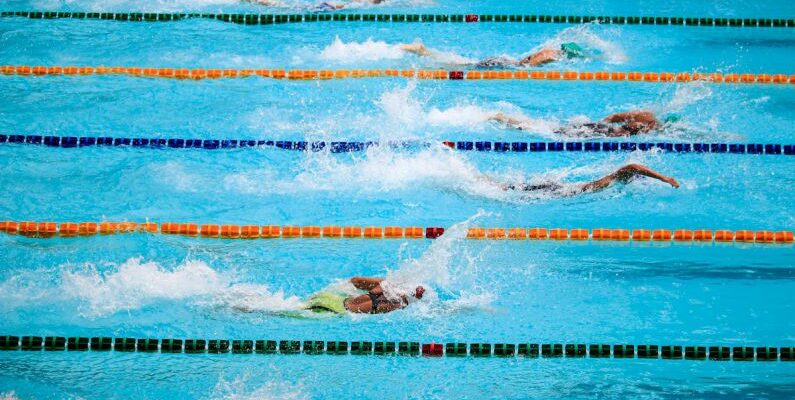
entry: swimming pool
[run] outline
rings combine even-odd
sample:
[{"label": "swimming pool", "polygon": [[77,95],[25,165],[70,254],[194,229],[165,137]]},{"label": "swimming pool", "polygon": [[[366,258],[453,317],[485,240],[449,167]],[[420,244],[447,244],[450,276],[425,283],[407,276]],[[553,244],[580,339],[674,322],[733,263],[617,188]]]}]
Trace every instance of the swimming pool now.
[{"label": "swimming pool", "polygon": [[[791,144],[793,85],[512,80],[449,81],[394,78],[306,81],[253,78],[192,81],[118,76],[30,76],[0,75],[0,134],[311,141],[427,141],[430,147],[399,149],[380,147],[348,153],[286,151],[269,146],[223,150],[112,147],[61,148],[0,143],[0,219],[23,221],[137,221],[310,226],[435,226],[449,229],[437,240],[287,239],[241,241],[141,234],[43,239],[0,234],[0,335],[167,338],[520,343],[579,343],[750,346],[794,346],[792,245],[651,242],[465,240],[466,227],[791,230],[795,157],[786,155],[643,152],[456,152],[440,141],[566,142],[579,139],[555,134],[556,127],[637,107],[680,116],[679,122],[639,140],[654,142]],[[247,26],[203,19],[161,23],[1,18],[0,65],[150,66],[175,68],[396,69],[446,69],[448,64],[401,53],[394,45],[419,40],[448,58],[480,59],[501,54],[518,57],[545,46],[571,41],[585,44],[594,56],[543,66],[540,70],[692,72],[792,74],[793,29],[757,28],[496,23],[458,24],[317,23]],[[0,351],[0,392],[12,398],[385,398],[712,397],[723,396],[792,397],[794,363],[575,358],[184,354],[52,351]],[[440,2],[405,2],[344,12],[624,15],[793,18],[795,9],[790,3],[720,2],[712,4],[611,2],[520,3],[488,1]],[[427,285],[428,299],[392,314],[318,318],[286,318],[308,296],[350,275],[387,276]],[[647,179],[578,197],[555,198],[502,191],[482,181],[481,173],[507,181],[579,181],[601,176],[628,162],[640,162],[680,180],[679,190]],[[143,10],[134,2],[13,1],[3,3],[7,10],[105,11],[298,12],[298,8],[265,9],[229,2],[162,1]],[[484,119],[496,111],[532,118],[532,131],[514,131]],[[589,138],[593,142],[630,140]]]}]

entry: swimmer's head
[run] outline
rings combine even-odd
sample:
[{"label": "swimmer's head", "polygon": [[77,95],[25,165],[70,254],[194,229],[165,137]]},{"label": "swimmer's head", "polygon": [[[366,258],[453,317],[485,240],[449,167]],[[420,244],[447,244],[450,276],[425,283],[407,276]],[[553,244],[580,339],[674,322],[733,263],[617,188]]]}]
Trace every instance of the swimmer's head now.
[{"label": "swimmer's head", "polygon": [[419,286],[415,288],[415,290],[414,297],[418,299],[422,299],[425,290],[423,286]]},{"label": "swimmer's head", "polygon": [[672,124],[679,121],[681,118],[681,116],[675,113],[669,113],[663,118],[663,122],[666,124]]},{"label": "swimmer's head", "polygon": [[586,53],[584,49],[576,43],[572,42],[568,42],[566,43],[562,43],[560,47],[561,51],[566,57],[570,59],[575,58],[586,58]]}]

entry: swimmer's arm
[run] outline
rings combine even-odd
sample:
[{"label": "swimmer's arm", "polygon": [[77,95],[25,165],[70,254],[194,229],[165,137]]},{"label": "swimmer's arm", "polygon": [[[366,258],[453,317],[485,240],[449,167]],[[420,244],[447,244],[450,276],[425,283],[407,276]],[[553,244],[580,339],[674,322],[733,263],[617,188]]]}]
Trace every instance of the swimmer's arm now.
[{"label": "swimmer's arm", "polygon": [[422,43],[417,42],[409,44],[403,44],[399,45],[399,48],[404,51],[415,54],[419,56],[431,56],[433,55]]},{"label": "swimmer's arm", "polygon": [[673,177],[669,177],[640,164],[629,164],[619,169],[611,174],[599,179],[582,185],[580,189],[581,192],[596,192],[606,188],[616,181],[625,183],[635,176],[640,175],[659,180],[667,183],[677,189],[680,185]]},{"label": "swimmer's arm", "polygon": [[610,115],[604,118],[604,122],[611,123],[618,123],[638,121],[639,122],[648,123],[656,120],[653,113],[649,111],[630,111],[626,112],[615,113]]},{"label": "swimmer's arm", "polygon": [[537,66],[553,62],[560,58],[560,51],[555,49],[548,48],[542,50],[527,57],[521,60],[518,64],[522,65]]},{"label": "swimmer's arm", "polygon": [[481,174],[477,179],[484,182],[494,186],[504,191],[506,191],[514,189],[514,185],[504,182],[485,174]]},{"label": "swimmer's arm", "polygon": [[362,277],[354,277],[350,279],[350,283],[354,285],[357,289],[371,291],[376,288],[380,288],[380,283],[384,280],[380,278]]},{"label": "swimmer's arm", "polygon": [[492,121],[496,121],[502,123],[511,127],[517,129],[521,130],[523,125],[527,123],[527,120],[517,118],[506,115],[500,112],[490,115],[488,119]]}]

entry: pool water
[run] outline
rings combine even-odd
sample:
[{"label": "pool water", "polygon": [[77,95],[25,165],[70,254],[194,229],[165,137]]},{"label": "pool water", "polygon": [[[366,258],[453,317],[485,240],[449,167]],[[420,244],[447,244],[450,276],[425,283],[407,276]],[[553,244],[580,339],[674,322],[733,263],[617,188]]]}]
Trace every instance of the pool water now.
[{"label": "pool water", "polygon": [[[441,226],[449,231],[437,240],[339,240],[319,239],[228,241],[157,235],[125,235],[49,240],[0,235],[0,334],[5,335],[515,343],[631,343],[745,346],[794,346],[792,293],[795,283],[793,246],[485,241],[464,240],[468,226],[791,230],[795,224],[795,157],[780,155],[633,153],[492,153],[451,151],[440,144],[420,149],[373,148],[361,153],[291,152],[269,147],[218,151],[91,147],[72,150],[0,143],[0,219],[67,222],[134,221],[296,225]],[[682,117],[648,141],[793,144],[795,93],[790,85],[672,84],[619,82],[503,81],[415,81],[393,78],[295,82],[256,78],[186,81],[119,76],[47,77],[0,76],[0,133],[87,136],[234,138],[277,140],[458,140],[557,141],[580,140],[555,134],[556,127],[639,107]],[[452,61],[502,55],[518,58],[541,48],[571,41],[584,44],[591,56],[547,65],[540,69],[678,72],[794,73],[795,31],[790,28],[730,28],[544,24],[318,23],[247,26],[200,19],[158,24],[5,18],[0,19],[0,64],[217,68],[448,68]],[[278,355],[213,355],[0,351],[0,398],[363,398],[738,397],[791,398],[795,393],[795,363],[591,359],[451,358]],[[353,12],[626,15],[794,18],[792,2],[532,2],[401,0]],[[354,275],[385,276],[402,285],[426,285],[426,299],[392,314],[312,318],[289,318],[308,296]],[[306,4],[291,0],[282,7],[268,8],[228,1],[162,0],[143,6],[131,1],[10,1],[3,2],[3,10],[274,12],[300,12]],[[579,197],[561,198],[505,192],[484,180],[484,175],[507,182],[577,182],[598,178],[629,162],[641,163],[680,180],[679,190],[648,178]],[[515,131],[486,120],[497,111],[530,118],[531,130]],[[402,53],[394,45],[418,40],[443,56],[436,61]]]}]

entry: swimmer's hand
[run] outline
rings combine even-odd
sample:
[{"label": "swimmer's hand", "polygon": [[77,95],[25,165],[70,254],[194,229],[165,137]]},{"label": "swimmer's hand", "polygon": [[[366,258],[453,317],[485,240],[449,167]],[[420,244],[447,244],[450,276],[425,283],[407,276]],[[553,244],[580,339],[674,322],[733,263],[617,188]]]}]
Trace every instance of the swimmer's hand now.
[{"label": "swimmer's hand", "polygon": [[680,186],[680,185],[677,180],[672,177],[666,177],[662,180],[665,182],[669,184],[673,187],[675,188],[679,188]]}]

